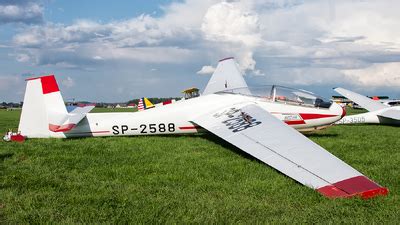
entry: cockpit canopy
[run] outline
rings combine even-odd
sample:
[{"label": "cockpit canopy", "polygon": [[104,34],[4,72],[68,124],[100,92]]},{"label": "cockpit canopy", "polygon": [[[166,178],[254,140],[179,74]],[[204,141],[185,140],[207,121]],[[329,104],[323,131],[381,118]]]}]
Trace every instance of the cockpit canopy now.
[{"label": "cockpit canopy", "polygon": [[291,88],[275,85],[268,85],[266,86],[254,87],[240,88],[223,91],[221,92],[224,93],[241,94],[255,97],[265,101],[276,102],[286,104],[297,105],[309,107],[325,108],[329,108],[333,102],[325,100],[321,97],[314,94],[314,93],[298,89]]}]

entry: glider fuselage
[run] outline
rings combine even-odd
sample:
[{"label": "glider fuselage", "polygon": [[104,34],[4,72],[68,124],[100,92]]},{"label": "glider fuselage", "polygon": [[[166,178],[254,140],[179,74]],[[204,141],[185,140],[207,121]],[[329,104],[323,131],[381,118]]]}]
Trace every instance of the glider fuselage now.
[{"label": "glider fuselage", "polygon": [[392,106],[392,107],[379,110],[370,112],[362,113],[359,114],[346,116],[341,119],[334,124],[361,124],[365,123],[374,124],[382,124],[400,126],[400,120],[398,120],[391,118],[381,116],[379,115],[385,112],[385,111],[392,110],[398,110],[400,114],[400,106]]},{"label": "glider fuselage", "polygon": [[341,107],[336,104],[332,104],[330,108],[319,108],[315,107],[299,106],[269,101],[259,98],[235,94],[222,93],[218,94],[213,94],[178,102],[144,111],[131,113],[88,113],[86,116],[75,128],[68,132],[49,132],[49,136],[62,138],[67,137],[102,136],[126,136],[141,135],[164,134],[177,134],[196,133],[203,130],[191,121],[195,118],[209,111],[245,103],[255,103],[286,123],[299,131],[310,131],[323,128],[333,123],[341,118],[343,111]]}]

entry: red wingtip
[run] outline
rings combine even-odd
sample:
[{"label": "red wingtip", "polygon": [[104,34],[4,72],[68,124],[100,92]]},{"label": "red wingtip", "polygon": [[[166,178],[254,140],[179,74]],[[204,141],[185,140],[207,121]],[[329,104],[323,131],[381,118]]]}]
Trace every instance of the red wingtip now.
[{"label": "red wingtip", "polygon": [[379,186],[379,185],[364,176],[359,176],[351,178],[341,181],[337,182],[331,185],[328,185],[317,189],[321,194],[329,198],[337,198],[342,197],[346,198],[350,197],[359,196],[364,199],[366,199],[381,195],[386,195],[390,192],[387,188]]},{"label": "red wingtip", "polygon": [[389,189],[385,187],[381,187],[379,188],[363,192],[359,194],[363,199],[366,199],[373,198],[373,197],[381,195],[384,196],[388,195],[389,191]]}]

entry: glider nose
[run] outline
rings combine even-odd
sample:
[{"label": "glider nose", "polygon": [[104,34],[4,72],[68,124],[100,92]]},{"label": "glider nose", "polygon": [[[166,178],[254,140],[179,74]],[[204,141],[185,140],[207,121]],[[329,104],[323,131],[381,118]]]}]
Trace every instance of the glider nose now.
[{"label": "glider nose", "polygon": [[341,119],[345,116],[347,112],[346,111],[345,106],[342,106],[342,111],[341,118],[339,119]]},{"label": "glider nose", "polygon": [[333,114],[337,115],[338,120],[339,119],[343,118],[346,114],[346,112],[345,108],[334,102],[331,109],[333,113]]}]

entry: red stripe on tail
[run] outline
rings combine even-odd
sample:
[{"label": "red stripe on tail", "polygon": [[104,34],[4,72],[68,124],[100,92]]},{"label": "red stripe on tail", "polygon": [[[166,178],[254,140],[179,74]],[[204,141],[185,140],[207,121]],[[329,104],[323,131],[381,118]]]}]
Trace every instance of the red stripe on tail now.
[{"label": "red stripe on tail", "polygon": [[55,132],[65,132],[69,131],[75,127],[77,125],[75,124],[71,124],[59,125],[49,124],[49,130]]},{"label": "red stripe on tail", "polygon": [[46,76],[39,78],[41,79],[43,94],[47,94],[60,91],[55,78],[54,75],[48,75],[50,76]]}]

